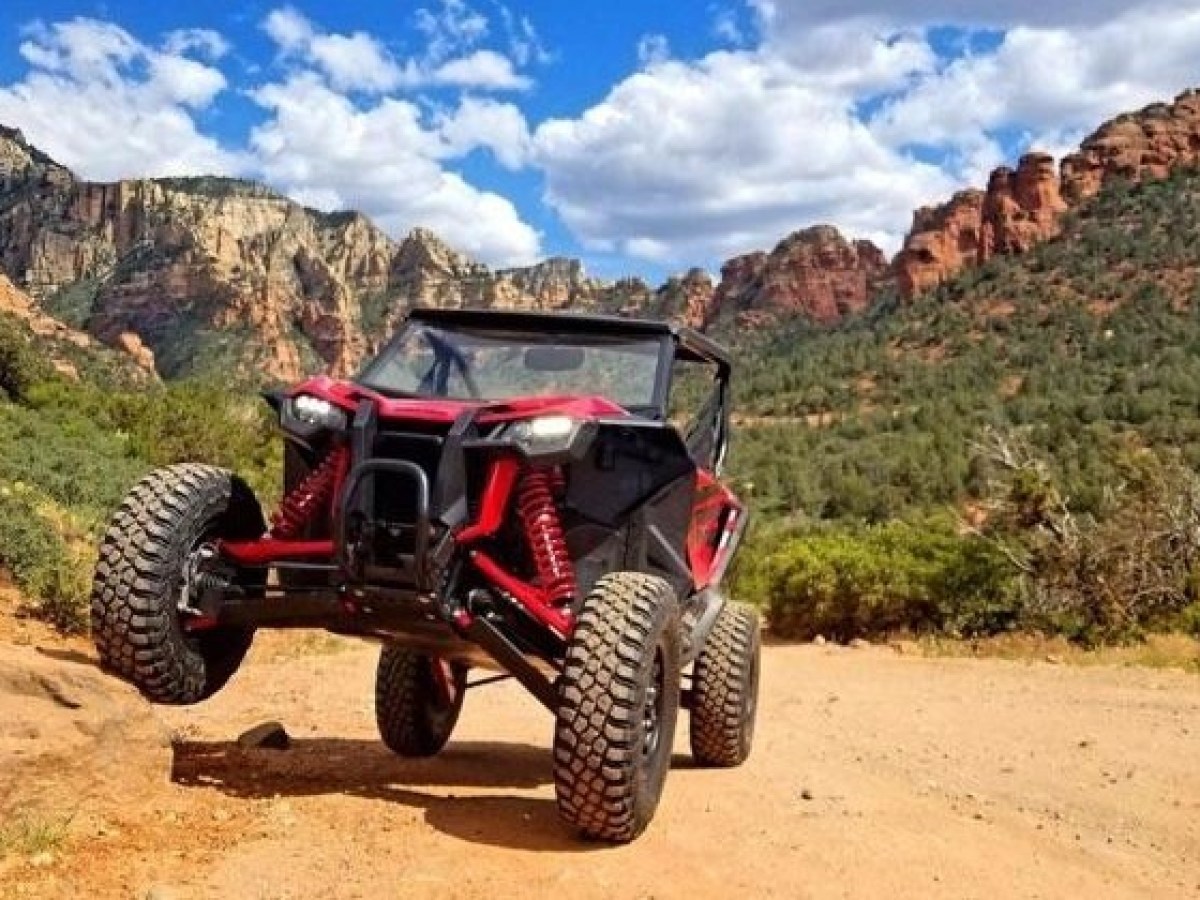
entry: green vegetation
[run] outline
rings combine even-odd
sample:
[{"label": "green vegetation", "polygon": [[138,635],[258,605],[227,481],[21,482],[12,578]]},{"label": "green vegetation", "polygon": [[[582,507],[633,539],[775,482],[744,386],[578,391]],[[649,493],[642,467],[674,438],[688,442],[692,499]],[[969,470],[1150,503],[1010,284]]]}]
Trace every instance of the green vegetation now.
[{"label": "green vegetation", "polygon": [[152,180],[170,190],[215,198],[238,197],[287,200],[283,195],[260,183],[247,180],[224,176],[203,175],[205,176],[187,176],[161,177]]},{"label": "green vegetation", "polygon": [[0,860],[10,854],[29,856],[56,851],[62,847],[69,836],[73,814],[53,815],[23,811],[16,814],[10,820],[0,824]]},{"label": "green vegetation", "polygon": [[[765,598],[786,630],[866,634],[902,625],[913,630],[983,632],[1015,627],[1061,631],[1082,642],[1126,639],[1155,628],[1194,628],[1198,609],[1187,601],[1193,557],[1166,565],[1186,535],[1169,529],[1133,548],[1119,540],[1134,514],[1160,527],[1168,507],[1182,505],[1190,489],[1182,476],[1200,465],[1200,174],[1180,172],[1165,182],[1113,186],[1069,219],[1064,235],[1023,256],[995,259],[905,306],[888,297],[867,315],[826,333],[798,327],[744,351],[736,408],[747,421],[737,432],[731,470],[762,521],[741,567],[743,589]],[[933,605],[927,600],[931,587],[908,570],[922,566],[931,550],[911,530],[947,511],[964,520],[983,519],[980,529],[933,527],[927,541],[959,542],[957,554],[970,556],[982,540],[1008,549],[1013,591],[989,578]],[[1049,541],[1044,521],[1001,520],[995,507],[1008,502],[998,482],[1012,474],[981,442],[988,433],[1005,435],[1037,463],[1037,479],[1058,499],[1073,536]],[[829,604],[847,607],[849,620],[826,621]],[[896,574],[872,573],[868,561],[886,559]],[[1157,608],[1144,601],[1146,589],[1170,599]],[[1116,556],[1128,561],[1121,575],[1106,568]],[[980,603],[995,613],[978,618]]]},{"label": "green vegetation", "polygon": [[278,491],[279,446],[272,439],[272,423],[266,406],[251,396],[231,393],[224,386],[201,382],[184,382],[131,389],[120,383],[67,380],[43,364],[16,321],[0,318],[0,435],[0,564],[9,571],[35,611],[66,629],[82,628],[95,545],[110,515],[131,485],[150,468],[198,458],[239,470],[268,502]]},{"label": "green vegetation", "polygon": [[1023,429],[1035,447],[1047,450],[1075,508],[1096,512],[1116,474],[1113,462],[1129,444],[1178,450],[1189,467],[1200,465],[1200,174],[1183,174],[1135,188],[1116,184],[1071,220],[1066,235],[1021,257],[998,258],[904,307],[889,299],[866,316],[827,332],[794,329],[766,344],[744,349],[735,407],[755,425],[740,429],[732,463],[739,477],[750,486],[760,515],[880,521],[979,495],[985,480],[972,465],[971,444],[987,426]]},{"label": "green vegetation", "polygon": [[33,345],[30,335],[15,318],[0,315],[0,399],[22,400],[34,385],[49,376],[50,369]]},{"label": "green vegetation", "polygon": [[738,590],[746,597],[765,604],[773,630],[781,636],[807,638],[821,635],[841,640],[896,631],[949,633],[959,635],[991,634],[1009,628],[1018,618],[1020,600],[1016,573],[1001,550],[984,538],[960,536],[948,516],[915,522],[895,521],[882,525],[849,526],[783,534],[754,543],[739,564]]},{"label": "green vegetation", "polygon": [[100,277],[88,277],[63,287],[47,298],[44,304],[47,312],[67,324],[78,329],[84,328],[93,310],[102,281]]}]

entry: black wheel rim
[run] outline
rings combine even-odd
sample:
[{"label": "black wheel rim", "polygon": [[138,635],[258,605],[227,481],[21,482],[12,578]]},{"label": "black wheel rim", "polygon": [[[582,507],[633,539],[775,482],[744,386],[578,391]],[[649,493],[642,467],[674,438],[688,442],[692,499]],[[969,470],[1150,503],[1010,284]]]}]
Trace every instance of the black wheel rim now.
[{"label": "black wheel rim", "polygon": [[643,758],[650,758],[655,755],[661,743],[661,726],[665,693],[664,689],[664,672],[661,652],[656,652],[645,695],[643,707],[643,731],[642,752]]}]

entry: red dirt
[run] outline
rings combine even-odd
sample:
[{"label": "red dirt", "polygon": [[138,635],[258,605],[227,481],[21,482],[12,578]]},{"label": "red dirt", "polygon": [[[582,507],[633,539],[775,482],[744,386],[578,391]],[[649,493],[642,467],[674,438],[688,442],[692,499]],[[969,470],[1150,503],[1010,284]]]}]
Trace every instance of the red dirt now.
[{"label": "red dirt", "polygon": [[[441,758],[410,763],[391,756],[376,739],[370,706],[375,650],[310,645],[301,656],[271,634],[227,691],[201,707],[158,711],[175,732],[174,772],[150,804],[86,810],[50,864],[39,867],[20,857],[0,865],[0,897],[227,898],[563,897],[1089,897],[1195,897],[1200,884],[1200,678],[1183,672],[908,657],[883,648],[773,647],[766,649],[759,731],[753,759],[738,771],[692,769],[683,730],[659,815],[644,838],[623,849],[579,842],[559,828],[547,756],[550,717],[512,683],[486,688],[469,697],[458,732]],[[281,719],[295,740],[288,751],[240,751],[234,740],[241,731],[266,719]]]}]

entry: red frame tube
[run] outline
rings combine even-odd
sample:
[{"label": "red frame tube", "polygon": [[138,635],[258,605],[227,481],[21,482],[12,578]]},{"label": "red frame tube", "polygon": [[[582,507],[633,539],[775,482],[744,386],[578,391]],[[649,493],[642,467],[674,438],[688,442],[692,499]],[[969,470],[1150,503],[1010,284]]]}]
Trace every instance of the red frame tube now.
[{"label": "red frame tube", "polygon": [[[565,640],[574,629],[574,616],[568,608],[554,605],[548,592],[539,586],[527,583],[509,572],[485,552],[476,549],[469,552],[469,558],[478,570],[497,587],[509,594],[536,620]],[[503,457],[494,461],[489,471],[481,497],[480,512],[477,520],[460,529],[454,537],[460,547],[494,535],[501,526],[520,472],[520,460],[510,457]],[[264,566],[287,560],[315,558],[330,560],[336,555],[333,540],[285,540],[268,535],[254,541],[219,541],[220,551],[236,564],[250,566]]]},{"label": "red frame tube", "polygon": [[503,457],[494,461],[488,473],[484,488],[481,495],[480,512],[476,521],[460,529],[455,536],[456,542],[464,545],[495,534],[503,522],[506,509],[516,481],[520,465],[518,459],[511,457]]},{"label": "red frame tube", "polygon": [[545,591],[538,587],[525,582],[508,572],[483,551],[475,550],[470,553],[470,558],[480,572],[502,590],[510,594],[530,615],[564,639],[572,632],[574,624],[573,617],[568,610],[551,605]]},{"label": "red frame tube", "polygon": [[257,540],[249,541],[219,541],[219,550],[237,564],[251,566],[261,566],[290,559],[305,558],[322,558],[331,559],[334,554],[334,544],[332,540],[280,540],[267,535]]},{"label": "red frame tube", "polygon": [[[498,588],[511,595],[533,618],[565,639],[573,632],[574,618],[569,609],[554,605],[548,592],[541,587],[525,582],[506,570],[487,553],[476,549],[469,552],[469,557],[477,569]],[[502,524],[520,472],[521,461],[514,457],[502,457],[492,462],[481,497],[480,512],[477,520],[460,529],[455,536],[456,544],[463,546],[494,535]]]}]

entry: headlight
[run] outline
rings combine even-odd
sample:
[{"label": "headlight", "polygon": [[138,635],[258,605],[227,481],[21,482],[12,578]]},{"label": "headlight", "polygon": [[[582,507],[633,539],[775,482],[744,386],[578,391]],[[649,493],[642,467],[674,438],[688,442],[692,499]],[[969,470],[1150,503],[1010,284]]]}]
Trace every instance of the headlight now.
[{"label": "headlight", "polygon": [[507,426],[502,433],[502,438],[516,442],[529,457],[542,457],[562,454],[577,455],[587,448],[595,429],[595,423],[589,420],[576,419],[563,415],[549,415],[515,422]]},{"label": "headlight", "polygon": [[337,431],[344,430],[348,421],[347,415],[343,410],[326,400],[314,396],[301,394],[290,399],[285,409],[292,419],[306,426],[325,428]]}]

